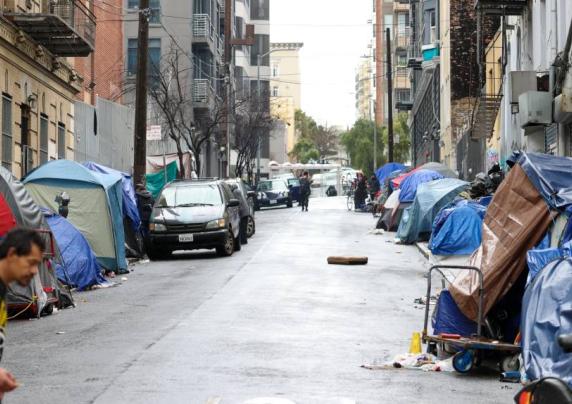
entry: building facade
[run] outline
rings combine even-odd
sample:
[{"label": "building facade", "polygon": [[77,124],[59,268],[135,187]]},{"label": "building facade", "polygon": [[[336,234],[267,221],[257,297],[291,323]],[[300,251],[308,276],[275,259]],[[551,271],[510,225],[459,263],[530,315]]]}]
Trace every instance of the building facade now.
[{"label": "building facade", "polygon": [[295,128],[295,111],[301,109],[301,81],[300,58],[300,51],[303,47],[303,43],[272,43],[271,48],[272,52],[270,61],[271,73],[270,92],[271,90],[271,115],[283,123],[280,127],[284,130],[282,136],[275,132],[276,137],[270,142],[278,144],[270,149],[274,152],[270,159],[282,163],[289,160],[287,156],[298,140]]},{"label": "building facade", "polygon": [[356,115],[357,119],[373,120],[373,109],[375,101],[373,90],[374,89],[373,84],[372,60],[369,58],[361,61],[356,73],[355,80]]},{"label": "building facade", "polygon": [[[73,67],[73,57],[89,57],[95,46],[95,17],[84,4],[72,0],[55,3],[44,2],[40,3],[21,0],[7,0],[2,3],[2,13],[0,17],[0,86],[2,94],[2,106],[0,113],[2,133],[1,150],[2,166],[18,177],[23,176],[33,168],[50,160],[63,158],[74,159],[74,99],[83,89],[83,79]],[[60,41],[50,41],[55,32],[59,33]]]}]

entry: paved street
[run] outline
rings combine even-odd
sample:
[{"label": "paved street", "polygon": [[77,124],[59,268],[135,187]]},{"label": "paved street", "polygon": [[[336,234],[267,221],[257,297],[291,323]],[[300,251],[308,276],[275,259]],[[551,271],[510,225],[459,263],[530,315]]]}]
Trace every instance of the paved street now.
[{"label": "paved street", "polygon": [[[414,247],[393,244],[391,235],[368,235],[374,223],[371,215],[346,212],[344,198],[311,200],[310,213],[302,213],[296,208],[260,212],[257,217],[257,233],[247,246],[231,258],[221,259],[210,253],[194,253],[169,261],[136,265],[121,286],[109,289],[75,294],[78,307],[37,321],[19,321],[10,323],[3,365],[14,373],[22,384],[18,391],[9,395],[5,403],[238,403],[259,397],[276,397],[299,403],[490,403],[511,402],[518,386],[499,383],[495,372],[464,376],[451,373],[429,373],[411,370],[365,370],[359,366],[373,361],[382,362],[408,350],[411,332],[421,330],[423,311],[412,302],[425,293],[424,260]],[[366,266],[328,266],[325,257],[334,254],[368,255],[371,262]]]}]

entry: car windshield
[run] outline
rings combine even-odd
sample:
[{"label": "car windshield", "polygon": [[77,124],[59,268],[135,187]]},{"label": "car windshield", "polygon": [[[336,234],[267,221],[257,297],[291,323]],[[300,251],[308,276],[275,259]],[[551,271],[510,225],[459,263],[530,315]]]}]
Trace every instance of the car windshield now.
[{"label": "car windshield", "polygon": [[282,191],[287,190],[287,188],[286,183],[282,180],[274,180],[270,181],[265,181],[261,182],[258,186],[258,191]]},{"label": "car windshield", "polygon": [[194,185],[192,186],[177,186],[164,189],[157,204],[157,207],[169,208],[180,207],[205,206],[222,205],[222,199],[217,185]]},{"label": "car windshield", "polygon": [[288,180],[288,184],[294,186],[299,186],[300,184],[300,180],[295,178],[292,178]]}]

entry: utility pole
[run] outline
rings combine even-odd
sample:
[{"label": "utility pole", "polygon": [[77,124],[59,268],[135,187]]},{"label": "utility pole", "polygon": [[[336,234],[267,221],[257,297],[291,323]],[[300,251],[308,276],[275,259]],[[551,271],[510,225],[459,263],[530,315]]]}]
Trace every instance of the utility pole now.
[{"label": "utility pole", "polygon": [[134,142],[134,167],[133,178],[135,183],[143,183],[146,170],[146,143],[147,121],[147,85],[149,27],[149,17],[150,13],[149,6],[149,0],[140,0],[139,5],[139,20],[138,43],[136,86],[135,119]]},{"label": "utility pole", "polygon": [[393,89],[392,80],[391,47],[390,28],[386,28],[386,37],[387,59],[387,73],[388,95],[388,162],[393,162],[394,141],[393,122],[393,106],[392,93]]},{"label": "utility pole", "polygon": [[[255,182],[257,186],[260,181],[261,169],[260,164],[261,166],[261,143],[260,128],[257,128],[258,133],[257,138],[257,156],[256,154],[257,161],[256,180]],[[260,72],[262,60],[262,55],[258,54],[257,57],[257,107],[258,111],[262,110],[261,100],[260,77]]]}]

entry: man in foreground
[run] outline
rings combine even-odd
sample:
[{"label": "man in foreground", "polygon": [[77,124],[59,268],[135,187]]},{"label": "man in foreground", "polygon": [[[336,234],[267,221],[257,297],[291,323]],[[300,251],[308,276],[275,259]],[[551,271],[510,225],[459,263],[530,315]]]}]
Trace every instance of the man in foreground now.
[{"label": "man in foreground", "polygon": [[[0,243],[0,360],[3,352],[5,337],[5,329],[7,321],[7,309],[5,299],[9,284],[15,282],[26,287],[38,272],[42,260],[44,249],[44,243],[40,235],[36,231],[28,229],[19,228],[9,231]],[[13,390],[18,387],[18,384],[13,376],[4,369],[0,368],[0,401],[5,393]]]}]

